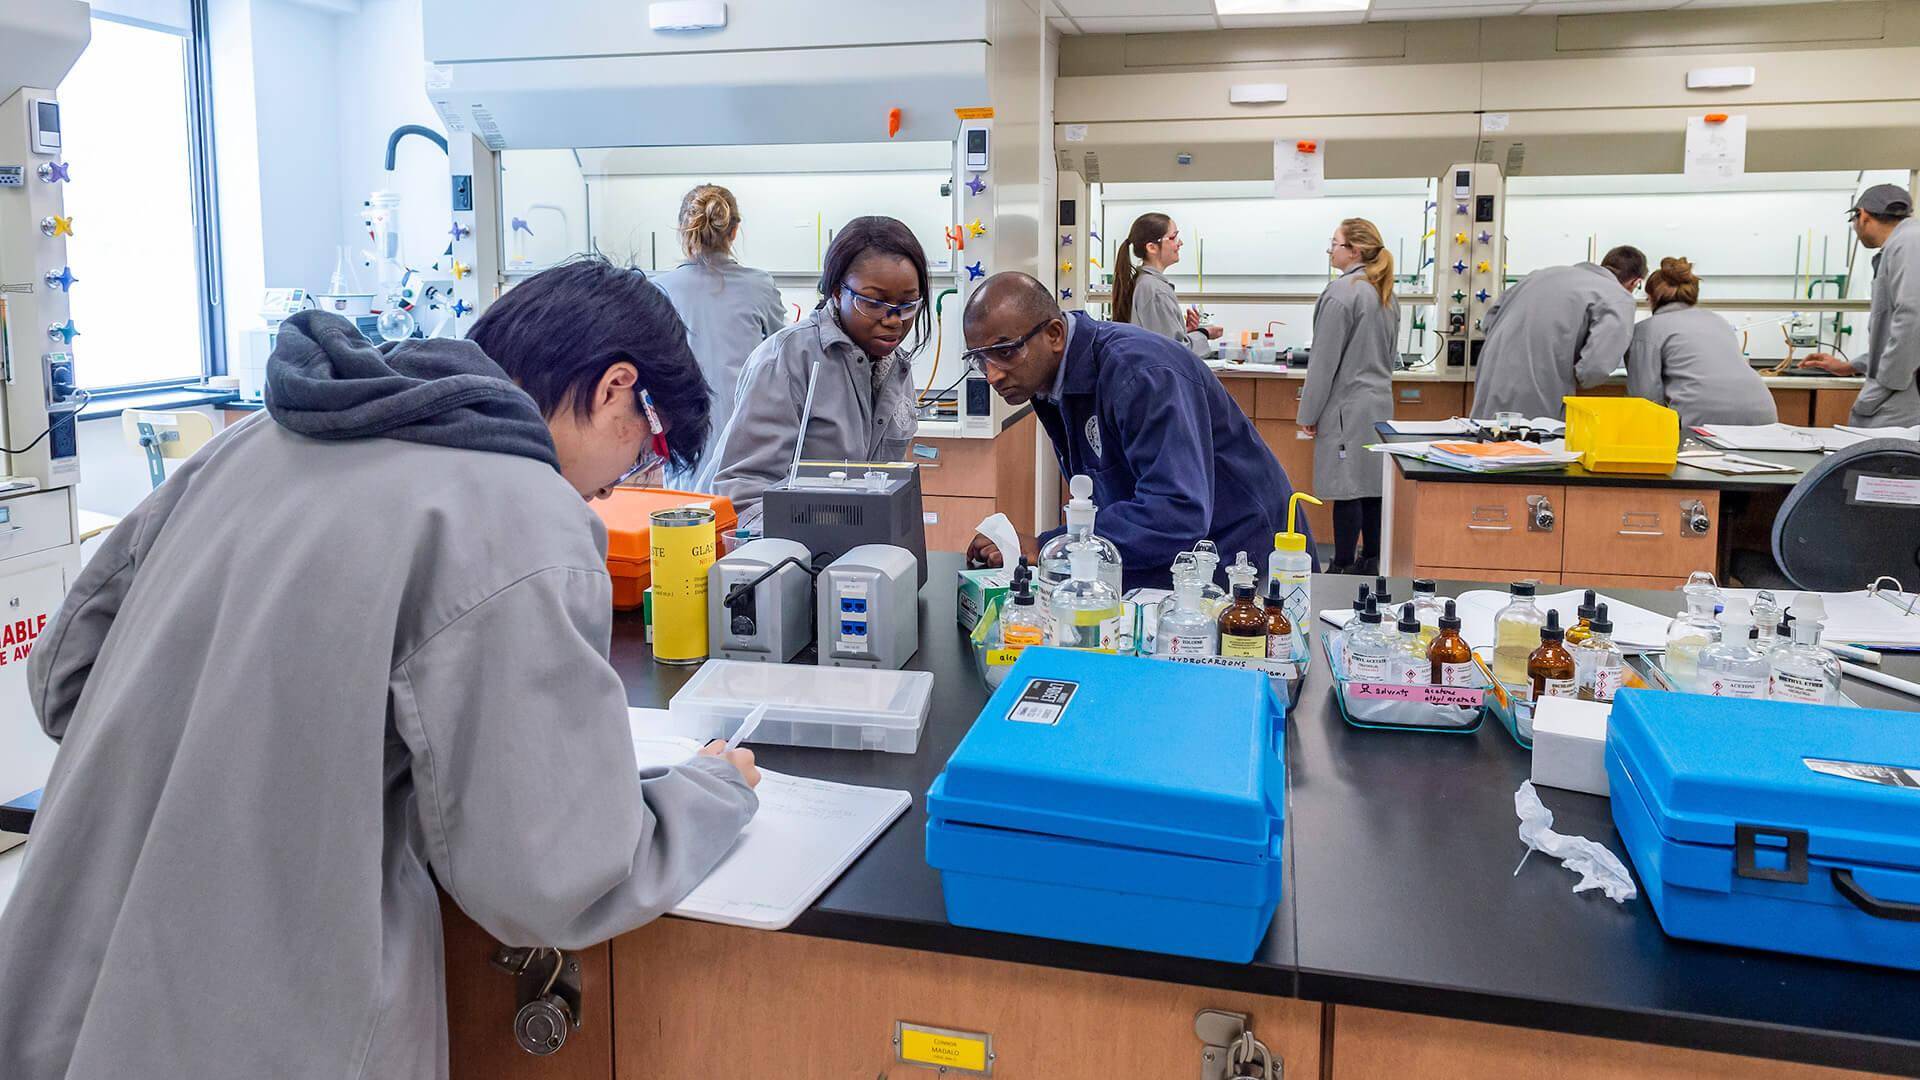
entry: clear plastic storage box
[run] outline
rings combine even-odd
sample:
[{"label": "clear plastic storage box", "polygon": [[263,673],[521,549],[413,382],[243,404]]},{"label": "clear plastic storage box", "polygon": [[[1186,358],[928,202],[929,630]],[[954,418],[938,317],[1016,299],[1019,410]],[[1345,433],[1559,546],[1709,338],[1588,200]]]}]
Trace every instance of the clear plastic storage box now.
[{"label": "clear plastic storage box", "polygon": [[929,672],[820,667],[812,665],[709,660],[670,701],[671,732],[703,741],[730,737],[758,705],[767,705],[767,712],[746,743],[915,753],[929,713],[933,675]]}]

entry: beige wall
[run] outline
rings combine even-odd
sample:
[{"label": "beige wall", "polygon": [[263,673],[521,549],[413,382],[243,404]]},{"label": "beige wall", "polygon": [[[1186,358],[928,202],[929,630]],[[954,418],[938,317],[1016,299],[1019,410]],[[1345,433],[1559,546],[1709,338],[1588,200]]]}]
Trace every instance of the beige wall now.
[{"label": "beige wall", "polygon": [[[1687,117],[1717,110],[1748,115],[1748,170],[1912,168],[1920,154],[1920,0],[1873,0],[1786,7],[1378,24],[1222,33],[1081,36],[1064,39],[1055,105],[1056,145],[1083,172],[1092,151],[1102,180],[1247,179],[1270,177],[1273,139],[1308,137],[1325,140],[1329,177],[1430,177],[1457,160],[1488,160],[1530,175],[1679,172]],[[1731,91],[1688,91],[1685,72],[1704,66],[1753,66],[1756,85]],[[1228,88],[1243,82],[1285,82],[1289,101],[1272,106],[1233,106]],[[1485,113],[1506,114],[1505,132],[1482,132]],[[1085,124],[1085,141],[1068,143],[1065,126]],[[1194,155],[1191,167],[1174,163],[1179,151]]]}]

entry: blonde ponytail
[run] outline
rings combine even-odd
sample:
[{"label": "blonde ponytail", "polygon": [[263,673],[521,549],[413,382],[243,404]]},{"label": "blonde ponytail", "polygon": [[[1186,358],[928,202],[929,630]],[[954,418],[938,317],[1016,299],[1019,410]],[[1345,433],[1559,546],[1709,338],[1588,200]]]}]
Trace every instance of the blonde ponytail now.
[{"label": "blonde ponytail", "polygon": [[686,194],[680,208],[678,229],[683,249],[690,257],[730,255],[732,243],[740,223],[739,207],[733,195],[726,187],[708,184],[696,186]]},{"label": "blonde ponytail", "polygon": [[1386,251],[1382,237],[1373,223],[1363,218],[1350,218],[1342,221],[1340,227],[1353,251],[1361,258],[1367,279],[1378,293],[1383,307],[1393,304],[1394,262],[1392,254]]}]

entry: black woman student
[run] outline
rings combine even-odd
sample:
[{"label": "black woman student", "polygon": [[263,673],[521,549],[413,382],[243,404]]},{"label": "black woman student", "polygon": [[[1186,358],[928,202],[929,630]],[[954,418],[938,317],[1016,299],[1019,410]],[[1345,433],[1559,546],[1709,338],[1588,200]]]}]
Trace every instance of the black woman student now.
[{"label": "black woman student", "polygon": [[440,889],[499,942],[582,949],[668,911],[719,863],[757,807],[752,756],[720,744],[672,769],[638,769],[622,679],[607,659],[613,620],[604,528],[587,503],[660,456],[678,465],[699,452],[707,430],[708,393],[669,301],[642,273],[583,258],[536,274],[492,303],[463,340],[416,339],[373,346],[342,316],[305,310],[283,322],[266,373],[266,410],[222,432],[109,532],[29,658],[26,681],[41,728],[60,745],[0,936],[0,1078],[26,1080],[90,1077],[349,1077],[438,1080],[449,1071]]},{"label": "black woman student", "polygon": [[1151,212],[1138,216],[1116,253],[1112,294],[1112,321],[1132,324],[1188,346],[1194,354],[1203,358],[1211,354],[1211,341],[1222,336],[1221,326],[1203,326],[1199,311],[1190,307],[1182,311],[1174,285],[1165,277],[1166,270],[1180,260],[1183,243],[1176,224],[1167,215]]},{"label": "black woman student", "polygon": [[[788,322],[787,308],[772,277],[765,271],[741,265],[732,255],[741,227],[741,212],[733,193],[724,187],[704,183],[686,193],[679,212],[678,229],[686,261],[652,279],[669,298],[687,329],[688,344],[712,391],[712,434],[702,456],[711,458],[722,429],[732,415],[739,376],[753,350]],[[676,485],[693,481],[690,476],[671,480]]]},{"label": "black woman student", "polygon": [[[1082,312],[1062,314],[1049,288],[1026,274],[1005,271],[986,280],[965,305],[964,324],[968,366],[984,375],[996,393],[1014,407],[1030,403],[1049,436],[1062,476],[1085,474],[1093,480],[1099,532],[1119,548],[1125,587],[1167,587],[1174,557],[1207,538],[1229,559],[1243,549],[1260,566],[1284,523],[1292,490],[1287,476],[1246,415],[1211,371],[1185,348],[1141,328],[1093,319]],[[978,534],[968,548],[970,563],[999,566],[1020,554],[1002,552]],[[1022,537],[1023,553],[1034,558],[1038,547]]]},{"label": "black woman student", "polygon": [[1311,359],[1296,418],[1301,431],[1314,439],[1313,493],[1331,505],[1335,531],[1331,573],[1377,574],[1380,555],[1383,481],[1381,457],[1364,448],[1378,438],[1374,424],[1393,418],[1391,376],[1398,350],[1399,307],[1393,292],[1394,261],[1375,226],[1364,218],[1347,218],[1336,227],[1327,253],[1338,276],[1324,289],[1315,306]]},{"label": "black woman student", "polygon": [[744,529],[758,525],[763,491],[784,476],[793,458],[811,375],[818,369],[817,385],[802,444],[802,458],[813,460],[888,461],[904,459],[917,428],[911,358],[931,336],[928,305],[929,273],[923,249],[906,224],[889,217],[870,216],[853,219],[837,234],[826,252],[816,308],[800,321],[777,332],[754,350],[740,379],[735,410],[720,440],[711,484],[701,487],[731,499]]}]

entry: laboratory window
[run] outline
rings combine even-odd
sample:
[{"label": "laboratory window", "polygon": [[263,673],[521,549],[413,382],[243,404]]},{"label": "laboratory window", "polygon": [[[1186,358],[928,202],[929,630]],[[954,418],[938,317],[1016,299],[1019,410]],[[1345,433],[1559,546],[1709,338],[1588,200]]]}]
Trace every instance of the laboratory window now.
[{"label": "laboratory window", "polygon": [[202,194],[193,138],[196,85],[191,34],[116,21],[96,15],[91,22],[92,41],[58,89],[71,179],[63,196],[74,230],[67,248],[76,283],[71,289],[71,313],[79,335],[73,345],[79,384],[91,391],[200,379],[209,369],[207,268],[211,255],[201,223]]}]

